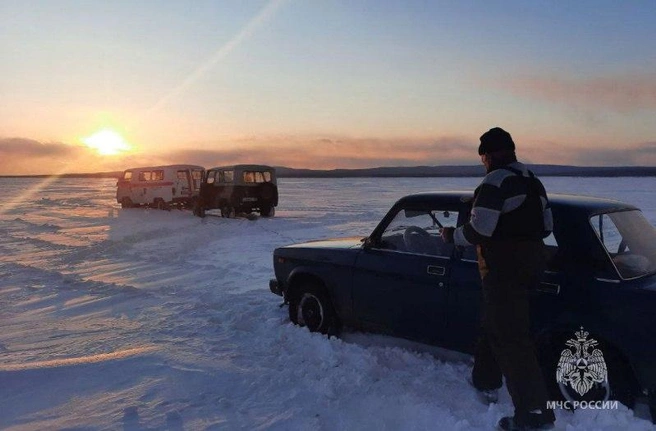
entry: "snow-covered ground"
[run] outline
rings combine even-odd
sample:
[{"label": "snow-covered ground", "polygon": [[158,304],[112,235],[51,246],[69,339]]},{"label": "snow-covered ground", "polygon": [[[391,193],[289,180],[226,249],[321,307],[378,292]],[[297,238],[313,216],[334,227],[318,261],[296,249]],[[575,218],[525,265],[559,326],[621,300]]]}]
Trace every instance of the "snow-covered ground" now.
[{"label": "snow-covered ground", "polygon": [[[480,179],[282,179],[280,204],[275,219],[194,218],[188,211],[121,210],[114,200],[115,180],[0,179],[0,429],[21,430],[61,429],[74,430],[492,430],[498,418],[513,411],[508,395],[504,392],[498,405],[480,405],[465,380],[470,367],[467,357],[387,337],[352,333],[330,339],[291,325],[279,298],[268,291],[273,248],[290,243],[334,236],[367,235],[395,200],[410,192],[443,189],[473,189]],[[548,190],[617,198],[641,206],[652,223],[656,225],[656,178],[545,178]],[[558,411],[557,430],[655,430],[644,407],[635,413],[622,407],[618,410]]]}]

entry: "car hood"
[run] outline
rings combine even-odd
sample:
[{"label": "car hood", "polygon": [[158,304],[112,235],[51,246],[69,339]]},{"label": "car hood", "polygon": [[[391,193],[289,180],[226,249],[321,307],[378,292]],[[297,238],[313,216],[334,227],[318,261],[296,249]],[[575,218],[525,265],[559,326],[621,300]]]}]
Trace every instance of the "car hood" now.
[{"label": "car hood", "polygon": [[358,248],[362,246],[362,241],[363,237],[349,237],[347,238],[340,238],[316,240],[303,243],[295,244],[283,247],[286,248],[316,248],[345,249]]}]

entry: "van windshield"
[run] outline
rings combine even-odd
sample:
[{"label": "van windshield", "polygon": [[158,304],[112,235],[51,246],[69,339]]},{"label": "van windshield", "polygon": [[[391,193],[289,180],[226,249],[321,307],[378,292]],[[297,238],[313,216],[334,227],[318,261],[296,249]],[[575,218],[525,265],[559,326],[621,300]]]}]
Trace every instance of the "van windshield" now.
[{"label": "van windshield", "polygon": [[656,273],[656,228],[650,224],[641,211],[634,210],[602,214],[591,217],[590,221],[599,239],[608,253],[620,276],[625,279],[635,278]]}]

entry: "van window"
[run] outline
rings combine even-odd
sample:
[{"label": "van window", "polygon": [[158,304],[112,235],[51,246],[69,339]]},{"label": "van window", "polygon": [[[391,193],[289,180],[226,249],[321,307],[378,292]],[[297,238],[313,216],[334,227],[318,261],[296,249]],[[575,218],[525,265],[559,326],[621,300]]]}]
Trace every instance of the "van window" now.
[{"label": "van window", "polygon": [[126,171],[124,174],[123,179],[129,181],[131,180],[132,176],[132,172],[130,171]]},{"label": "van window", "polygon": [[139,174],[139,181],[150,181],[151,179],[151,171],[141,171]]},{"label": "van window", "polygon": [[177,173],[177,179],[182,180],[186,180],[187,178],[187,171],[183,170],[178,170]]},{"label": "van window", "polygon": [[247,183],[262,183],[271,181],[271,176],[270,172],[254,171],[245,171],[243,174],[243,181]]},{"label": "van window", "polygon": [[228,171],[223,171],[222,174],[221,182],[230,183],[234,182],[234,171],[230,170]]},{"label": "van window", "polygon": [[150,178],[154,181],[159,181],[163,180],[164,176],[164,171],[162,170],[157,170],[152,172],[152,178]]},{"label": "van window", "polygon": [[198,170],[194,170],[192,171],[193,185],[194,189],[198,189],[200,186],[200,185],[202,178],[202,171]]}]

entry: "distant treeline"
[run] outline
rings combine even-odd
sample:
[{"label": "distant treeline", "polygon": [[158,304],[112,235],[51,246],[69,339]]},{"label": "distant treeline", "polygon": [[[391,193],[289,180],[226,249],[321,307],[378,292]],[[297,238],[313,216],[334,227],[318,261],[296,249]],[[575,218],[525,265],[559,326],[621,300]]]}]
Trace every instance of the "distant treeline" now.
[{"label": "distant treeline", "polygon": [[[361,169],[345,169],[323,170],[299,169],[284,167],[276,167],[278,178],[345,178],[356,177],[360,178],[367,177],[479,177],[485,174],[483,166],[475,166],[426,166],[404,167],[384,167]],[[588,167],[537,164],[528,166],[536,175],[543,176],[600,177],[647,177],[656,176],[656,167],[632,166],[608,167]],[[112,172],[84,173],[75,173],[55,175],[62,178],[119,178],[122,174],[121,170]],[[34,175],[4,176],[0,175],[0,178],[17,177],[38,178],[49,177],[52,175]]]}]

